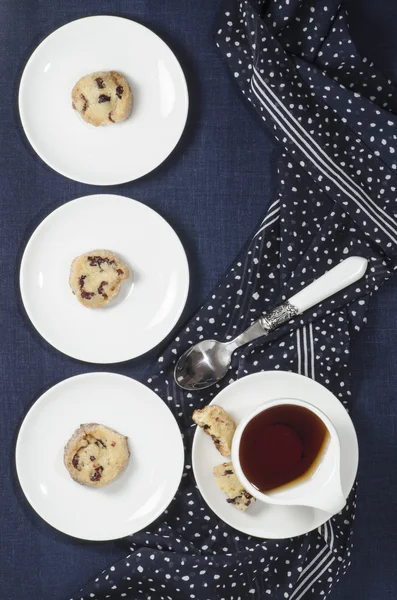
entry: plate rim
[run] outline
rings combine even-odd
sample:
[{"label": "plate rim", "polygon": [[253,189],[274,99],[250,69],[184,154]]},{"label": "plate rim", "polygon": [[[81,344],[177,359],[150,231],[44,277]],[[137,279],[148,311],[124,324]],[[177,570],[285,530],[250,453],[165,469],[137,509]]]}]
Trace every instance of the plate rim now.
[{"label": "plate rim", "polygon": [[[355,464],[355,473],[352,485],[348,494],[349,495],[353,487],[357,477],[360,457],[359,447],[357,433],[353,422],[349,414],[341,402],[331,391],[318,381],[304,375],[296,373],[292,371],[285,371],[281,370],[268,370],[260,371],[246,375],[234,381],[216,394],[214,398],[208,403],[209,405],[216,404],[217,399],[220,394],[224,394],[230,387],[242,381],[247,378],[256,378],[270,373],[275,374],[281,374],[291,379],[298,378],[308,380],[312,383],[317,384],[335,399],[345,411],[345,415],[349,420],[354,437],[354,441],[357,451],[357,460]],[[325,517],[323,522],[315,525],[313,528],[299,534],[280,537],[272,536],[263,537],[252,532],[248,532],[236,527],[236,525],[229,521],[227,521],[207,502],[206,497],[202,491],[202,487],[196,477],[197,449],[195,449],[198,443],[199,433],[203,433],[197,426],[193,438],[191,456],[192,466],[195,482],[202,498],[208,508],[223,522],[237,531],[246,535],[260,539],[272,539],[276,540],[285,539],[289,539],[307,534],[321,526],[331,518],[324,513]]]},{"label": "plate rim", "polygon": [[[134,534],[148,526],[161,516],[171,503],[180,486],[184,469],[185,457],[185,451],[181,429],[176,419],[168,405],[162,400],[160,396],[145,384],[131,377],[124,375],[107,371],[96,371],[71,376],[62,380],[50,387],[34,401],[25,415],[19,427],[15,444],[14,459],[15,469],[20,490],[30,506],[39,517],[52,528],[72,538],[95,542],[118,540]],[[166,503],[162,504],[162,508],[158,511],[150,522],[137,531],[120,536],[112,537],[81,537],[70,533],[56,526],[45,518],[41,512],[36,508],[34,502],[22,484],[19,467],[20,462],[19,458],[21,453],[20,444],[21,435],[28,425],[27,422],[28,417],[37,410],[37,406],[56,389],[68,384],[72,380],[95,377],[97,376],[112,377],[125,379],[133,382],[145,388],[154,394],[169,412],[179,434],[178,439],[180,459],[181,464],[179,469],[180,473],[177,486],[171,497]]]},{"label": "plate rim", "polygon": [[[120,185],[139,180],[155,170],[172,154],[179,142],[185,130],[190,107],[189,96],[189,92],[185,75],[180,62],[171,47],[155,32],[147,26],[133,19],[114,15],[97,14],[97,15],[88,16],[75,19],[64,24],[52,31],[38,44],[30,55],[26,63],[19,81],[18,98],[18,109],[20,120],[25,137],[36,154],[43,162],[55,172],[72,181],[89,185],[102,186],[109,186]],[[158,164],[134,178],[118,178],[111,181],[97,179],[93,181],[86,178],[76,178],[69,174],[63,169],[55,167],[50,157],[43,155],[39,150],[37,145],[34,141],[32,136],[28,134],[29,129],[23,107],[23,94],[26,84],[27,72],[40,48],[47,44],[49,39],[63,29],[79,21],[96,20],[108,19],[130,22],[147,30],[161,42],[170,52],[174,58],[183,85],[184,105],[184,113],[183,126],[179,135],[170,151]]]},{"label": "plate rim", "polygon": [[[189,264],[184,246],[175,230],[162,215],[150,206],[138,200],[119,194],[113,194],[105,192],[89,194],[75,198],[64,203],[53,210],[45,217],[39,223],[30,236],[25,246],[19,265],[19,293],[25,313],[31,323],[38,334],[53,348],[62,354],[71,358],[77,360],[90,364],[101,364],[105,365],[116,364],[120,364],[143,356],[161,344],[174,329],[179,321],[186,306],[190,288],[190,273]],[[47,222],[57,211],[61,211],[73,203],[75,203],[99,196],[111,196],[114,198],[121,198],[145,207],[149,211],[155,214],[169,229],[175,237],[182,251],[185,274],[185,287],[180,307],[176,316],[167,334],[152,347],[139,354],[114,361],[94,361],[85,359],[80,356],[67,353],[54,343],[40,331],[35,320],[29,312],[25,304],[26,284],[23,273],[24,265],[27,256],[31,246],[34,242]]]}]

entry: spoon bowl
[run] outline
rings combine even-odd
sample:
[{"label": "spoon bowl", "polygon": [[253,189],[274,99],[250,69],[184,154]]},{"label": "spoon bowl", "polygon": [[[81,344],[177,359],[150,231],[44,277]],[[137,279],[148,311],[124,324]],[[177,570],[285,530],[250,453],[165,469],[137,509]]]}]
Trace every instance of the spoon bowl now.
[{"label": "spoon bowl", "polygon": [[225,343],[214,340],[203,340],[190,348],[180,357],[176,365],[174,374],[175,380],[181,388],[188,390],[197,390],[204,389],[216,383],[225,376],[229,367],[233,350],[228,343]]}]

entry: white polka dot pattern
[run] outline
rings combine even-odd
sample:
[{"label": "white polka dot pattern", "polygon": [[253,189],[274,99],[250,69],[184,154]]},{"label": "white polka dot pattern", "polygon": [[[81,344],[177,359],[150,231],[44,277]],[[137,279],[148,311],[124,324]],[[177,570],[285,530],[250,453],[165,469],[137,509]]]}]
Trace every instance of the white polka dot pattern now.
[{"label": "white polka dot pattern", "polygon": [[[371,62],[359,56],[348,31],[345,11],[338,0],[228,0],[220,17],[216,41],[241,91],[283,147],[278,163],[278,192],[253,237],[210,298],[162,355],[148,383],[172,409],[184,433],[186,463],[179,491],[167,511],[151,528],[128,539],[130,554],[83,589],[75,599],[142,598],[149,600],[232,600],[274,598],[296,600],[326,597],[350,564],[351,536],[355,505],[355,486],[344,510],[311,534],[288,540],[258,540],[238,533],[223,523],[206,506],[195,485],[191,467],[191,444],[194,431],[191,419],[193,410],[208,403],[219,390],[238,378],[259,370],[283,369],[297,372],[322,382],[349,409],[350,398],[348,364],[351,337],[363,327],[370,297],[396,270],[397,231],[396,124],[397,96],[390,81],[377,72]],[[186,393],[176,386],[172,374],[177,357],[191,344],[208,337],[230,339],[245,329],[253,320],[351,254],[365,256],[370,264],[364,279],[268,336],[255,342],[234,355],[229,373],[221,383],[202,392]]]}]

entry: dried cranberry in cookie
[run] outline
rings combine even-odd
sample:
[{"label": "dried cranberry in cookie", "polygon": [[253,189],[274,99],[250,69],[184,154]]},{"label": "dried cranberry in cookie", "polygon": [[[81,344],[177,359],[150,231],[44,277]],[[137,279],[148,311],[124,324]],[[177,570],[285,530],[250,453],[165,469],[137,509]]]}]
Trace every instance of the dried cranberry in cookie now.
[{"label": "dried cranberry in cookie", "polygon": [[124,76],[114,70],[107,72],[97,72],[86,75],[79,80],[75,85],[72,91],[72,105],[73,109],[77,110],[85,121],[95,126],[106,125],[124,120],[130,115],[132,108],[132,94],[130,86]]},{"label": "dried cranberry in cookie", "polygon": [[81,484],[93,487],[102,487],[107,485],[123,472],[126,466],[130,455],[127,438],[118,432],[103,425],[93,423],[81,425],[75,432],[67,444],[64,451],[64,463],[73,480]]},{"label": "dried cranberry in cookie", "polygon": [[91,308],[100,308],[106,306],[110,300],[118,295],[120,288],[121,282],[129,278],[130,274],[128,267],[112,252],[108,250],[93,250],[78,257],[72,262],[69,281],[72,290],[82,305]]},{"label": "dried cranberry in cookie", "polygon": [[235,474],[233,466],[231,462],[228,462],[214,467],[213,472],[217,485],[223,493],[227,495],[226,502],[234,506],[241,511],[245,511],[256,499],[248,492],[244,488]]}]

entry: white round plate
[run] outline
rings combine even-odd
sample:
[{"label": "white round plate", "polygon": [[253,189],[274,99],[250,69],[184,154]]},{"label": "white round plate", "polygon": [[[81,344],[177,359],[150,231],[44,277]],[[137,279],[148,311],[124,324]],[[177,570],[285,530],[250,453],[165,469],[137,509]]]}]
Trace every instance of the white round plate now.
[{"label": "white round plate", "polygon": [[[19,432],[16,447],[16,464],[18,477],[23,491],[34,510],[53,527],[69,535],[86,540],[110,540],[130,535],[149,525],[165,510],[176,493],[182,475],[184,456],[182,438],[177,424],[167,405],[152,391],[141,383],[124,376],[108,373],[91,373],[67,379],[51,388],[38,399],[26,415]],[[96,489],[80,485],[72,480],[63,463],[64,446],[80,423],[97,422],[108,426],[127,436],[131,455],[125,471],[107,487]]]},{"label": "white round plate", "polygon": [[[341,478],[343,490],[347,496],[352,488],[358,468],[358,445],[356,433],[350,417],[338,399],[322,385],[306,377],[289,372],[277,371],[268,371],[247,376],[235,382],[220,392],[211,403],[222,406],[233,418],[237,424],[248,414],[265,402],[281,398],[294,398],[308,401],[323,411],[336,427],[341,442]],[[225,501],[226,496],[219,490],[212,473],[213,467],[230,459],[222,457],[215,448],[209,437],[197,426],[192,449],[192,463],[197,484],[204,499],[217,516],[234,528],[249,535],[263,538],[284,539],[304,534],[325,523],[331,515],[311,507],[266,505],[257,501],[245,512],[241,512]]]},{"label": "white round plate", "polygon": [[[187,259],[181,243],[174,231],[163,218],[147,206],[126,197],[103,194],[83,197],[67,203],[54,211],[38,226],[28,242],[21,262],[20,283],[22,299],[29,318],[40,334],[57,349],[74,358],[94,363],[111,363],[129,360],[150,350],[165,338],[178,321],[186,302],[189,284],[189,273]],[[69,285],[70,266],[74,258],[91,250],[104,248],[114,252],[130,267],[131,275],[127,281],[122,282],[119,295],[104,308],[92,309],[83,307],[73,294]]]},{"label": "white round plate", "polygon": [[[162,163],[175,147],[184,129],[188,111],[188,94],[184,74],[175,56],[168,46],[152,31],[134,21],[112,16],[93,16],[73,21],[55,31],[40,44],[29,59],[22,76],[19,94],[19,107],[22,124],[30,143],[39,156],[53,169],[65,176],[84,183],[98,185],[115,185],[136,179],[148,173]],[[78,79],[90,72],[116,70],[125,75],[131,86],[134,97],[133,111],[126,121],[114,125],[95,127],[85,123],[71,106],[71,91]]]}]

